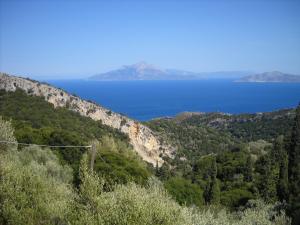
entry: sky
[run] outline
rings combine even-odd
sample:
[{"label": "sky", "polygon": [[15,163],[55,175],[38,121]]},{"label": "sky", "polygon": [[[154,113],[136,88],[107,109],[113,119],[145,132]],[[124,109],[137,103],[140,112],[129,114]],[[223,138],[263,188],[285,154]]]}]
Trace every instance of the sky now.
[{"label": "sky", "polygon": [[48,0],[0,0],[0,71],[12,74],[40,78],[65,78],[69,79],[85,77],[142,61],[164,68],[181,69],[196,72],[227,71],[250,71],[261,72],[277,70],[288,73],[300,74],[300,0],[202,0],[130,0],[102,0],[97,1],[87,0]]}]

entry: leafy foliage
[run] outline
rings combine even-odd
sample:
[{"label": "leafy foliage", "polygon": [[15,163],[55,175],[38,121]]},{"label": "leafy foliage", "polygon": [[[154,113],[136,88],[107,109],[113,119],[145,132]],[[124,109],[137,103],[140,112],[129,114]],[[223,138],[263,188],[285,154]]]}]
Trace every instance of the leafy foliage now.
[{"label": "leafy foliage", "polygon": [[196,159],[200,156],[205,155],[210,153],[214,153],[221,152],[227,150],[236,143],[237,140],[234,140],[229,133],[225,133],[209,127],[198,124],[188,124],[166,119],[162,119],[160,120],[154,120],[146,123],[151,129],[155,131],[161,136],[163,141],[169,142],[173,145],[178,147],[179,155],[182,154],[190,160]]},{"label": "leafy foliage", "polygon": [[0,160],[0,224],[18,224],[22,225],[47,224],[62,224],[66,222],[66,218],[72,215],[72,207],[74,200],[74,194],[68,180],[72,179],[72,174],[70,168],[60,165],[59,161],[51,151],[47,150],[44,151],[37,148],[26,148],[21,152],[13,151],[1,155]]},{"label": "leafy foliage", "polygon": [[[11,128],[11,123],[8,121],[3,120],[1,116],[0,117],[0,141],[6,141],[15,142],[16,140],[14,136],[14,131],[12,127]],[[0,151],[6,151],[7,149],[7,144],[3,143],[0,143]]]},{"label": "leafy foliage", "polygon": [[281,110],[273,112],[266,113],[248,114],[244,114],[234,115],[219,113],[209,113],[197,115],[188,116],[184,119],[180,119],[180,123],[185,124],[185,126],[194,125],[204,125],[218,130],[224,132],[228,132],[234,137],[244,141],[256,141],[262,139],[268,141],[272,141],[276,138],[281,135],[285,135],[287,131],[290,131],[293,125],[293,121],[295,116],[295,111],[292,109],[288,109],[286,110]]},{"label": "leafy foliage", "polygon": [[69,110],[66,108],[54,108],[52,104],[45,101],[43,98],[35,96],[29,96],[21,90],[17,90],[16,92],[6,92],[2,90],[0,92],[0,113],[4,119],[11,119],[15,132],[15,136],[19,142],[28,142],[40,144],[75,144],[72,142],[82,143],[86,143],[91,140],[100,138],[105,135],[108,135],[120,140],[128,141],[128,137],[119,131],[104,125],[102,125],[100,121],[95,121],[87,117],[81,116],[77,113]]},{"label": "leafy foliage", "polygon": [[[150,178],[144,187],[131,182],[124,185],[117,185],[108,191],[104,191],[105,181],[100,174],[90,167],[90,158],[88,153],[82,154],[80,165],[80,183],[78,191],[71,183],[72,172],[70,167],[62,164],[52,151],[34,146],[18,150],[8,147],[8,151],[0,151],[0,223],[9,225],[14,224],[30,224],[60,224],[123,225],[136,225],[140,224],[151,225],[205,225],[209,224],[220,225],[241,225],[248,224],[253,225],[262,224],[289,225],[290,221],[282,210],[275,205],[266,204],[261,201],[249,202],[244,208],[234,213],[227,212],[223,210],[214,211],[206,208],[202,210],[181,206],[171,198],[158,179]],[[188,196],[196,194],[196,186],[189,183]],[[216,176],[216,163],[208,157],[213,166],[208,174]],[[121,150],[116,144],[112,144],[111,151],[116,153]],[[98,145],[99,149],[104,149],[110,141]],[[129,158],[130,153],[125,150],[122,154]],[[188,182],[180,180],[178,184],[184,183]],[[0,121],[0,125],[6,122]],[[208,168],[211,163],[207,163]]]},{"label": "leafy foliage", "polygon": [[[169,120],[163,119],[146,123],[161,136],[162,141],[170,142],[178,147],[178,152],[174,159],[166,159],[166,163],[161,167],[156,169],[155,174],[163,181],[149,180],[152,172],[148,167],[132,150],[128,142],[128,138],[119,131],[63,108],[55,108],[41,98],[27,95],[18,89],[15,93],[0,91],[0,113],[8,122],[0,118],[0,137],[5,140],[52,145],[86,145],[92,141],[97,146],[95,155],[85,149],[54,149],[54,151],[33,147],[16,150],[16,146],[1,145],[0,183],[0,222],[4,224],[139,224],[274,224],[288,224],[289,220],[284,214],[273,207],[277,200],[289,202],[291,215],[297,219],[299,193],[298,168],[299,110],[297,110],[293,131],[284,133],[283,130],[288,131],[294,116],[294,111],[287,110],[268,114],[231,116],[219,114],[196,115]],[[212,211],[207,210],[206,204],[218,206]],[[223,208],[234,210],[237,213],[227,213]],[[262,198],[267,204],[252,200]],[[275,138],[280,134],[285,134],[285,137]]]},{"label": "leafy foliage", "polygon": [[175,177],[170,179],[165,182],[165,187],[168,192],[173,196],[176,201],[182,205],[195,205],[200,207],[204,205],[203,192],[203,191],[198,185],[191,183],[191,181],[185,179],[180,177]]},{"label": "leafy foliage", "polygon": [[[54,108],[52,104],[46,102],[43,98],[34,96],[29,96],[21,90],[17,90],[16,92],[6,92],[0,89],[0,115],[2,115],[4,119],[10,120],[15,130],[14,134],[18,142],[52,145],[87,145],[92,139],[100,139],[107,136],[124,143],[124,147],[128,148],[128,137],[119,131],[104,125],[99,121],[95,121],[87,117],[82,116],[65,108]],[[73,168],[75,175],[75,182],[78,183],[78,169],[80,160],[82,155],[86,150],[85,148],[60,148],[58,149],[54,149],[61,160],[68,163]]]},{"label": "leafy foliage", "polygon": [[145,163],[140,160],[136,153],[135,153],[127,146],[122,142],[118,141],[106,136],[101,139],[97,146],[97,154],[95,160],[94,171],[101,175],[106,181],[106,187],[117,183],[120,184],[125,184],[129,182],[134,182],[138,184],[145,185],[147,181],[151,174]]},{"label": "leafy foliage", "polygon": [[296,111],[296,115],[293,128],[290,142],[289,147],[288,156],[289,154],[289,164],[288,168],[289,180],[289,189],[290,193],[289,200],[290,201],[293,213],[294,221],[295,224],[300,223],[300,105],[299,105]]}]

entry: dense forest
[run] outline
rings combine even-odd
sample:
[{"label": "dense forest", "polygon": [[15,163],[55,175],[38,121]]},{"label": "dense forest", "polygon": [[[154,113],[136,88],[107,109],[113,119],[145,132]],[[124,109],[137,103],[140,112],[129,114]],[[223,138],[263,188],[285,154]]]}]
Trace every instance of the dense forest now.
[{"label": "dense forest", "polygon": [[218,113],[183,113],[173,118],[164,118],[152,120],[146,123],[150,128],[158,133],[163,139],[165,141],[177,146],[180,150],[184,151],[185,156],[192,159],[200,155],[204,155],[210,153],[227,150],[238,144],[247,143],[253,146],[260,146],[264,147],[268,143],[272,143],[278,136],[283,135],[288,136],[294,123],[295,111],[291,109],[289,110],[282,110],[269,113],[247,114],[233,115]]},{"label": "dense forest", "polygon": [[146,163],[133,151],[126,136],[119,131],[63,108],[56,108],[39,97],[29,96],[19,90],[15,92],[0,91],[0,139],[13,142],[53,145],[88,145],[92,143],[97,152],[82,148],[49,148],[34,146],[25,147],[21,145],[0,143],[0,224],[75,224],[136,225],[140,224],[151,225],[159,224],[163,225],[252,224],[290,224],[293,218],[293,224],[299,224],[300,195],[300,107],[295,110],[285,110],[266,114],[233,116],[222,114],[213,114],[182,116],[171,119],[160,119],[145,123],[160,136],[162,141],[168,142],[177,147],[177,153],[174,158],[165,158],[164,166],[154,168]]},{"label": "dense forest", "polygon": [[[298,179],[300,170],[299,163],[299,122],[300,106],[296,111],[292,109],[266,113],[233,115],[217,113],[184,113],[172,118],[160,118],[145,123],[160,135],[164,141],[177,146],[177,154],[173,160],[166,159],[167,163],[157,170],[156,175],[165,182],[166,189],[181,203],[198,205],[198,206],[211,204],[225,207],[231,210],[236,210],[247,204],[251,199],[262,199],[266,202],[274,204],[281,201],[282,205],[294,219],[295,224],[299,223],[299,200],[300,187]],[[202,199],[198,198],[200,192]],[[294,194],[290,193],[293,189]]]}]

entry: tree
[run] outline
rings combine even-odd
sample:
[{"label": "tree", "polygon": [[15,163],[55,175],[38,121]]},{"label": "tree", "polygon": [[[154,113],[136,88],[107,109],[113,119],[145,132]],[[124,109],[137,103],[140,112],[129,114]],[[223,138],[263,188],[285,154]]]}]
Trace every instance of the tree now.
[{"label": "tree", "polygon": [[290,146],[288,150],[289,160],[288,168],[289,178],[289,201],[292,207],[294,221],[293,222],[295,223],[300,222],[300,105],[296,108],[296,113],[295,120],[292,132]]},{"label": "tree", "polygon": [[182,205],[187,205],[187,206],[191,205],[202,206],[204,203],[203,196],[203,192],[201,188],[196,184],[191,183],[190,181],[181,177],[173,177],[166,181],[164,185],[167,190],[176,200],[176,201]]},{"label": "tree", "polygon": [[160,167],[156,170],[156,174],[154,174],[162,180],[167,180],[170,176],[170,171],[169,166],[165,163],[163,163],[161,167]]},{"label": "tree", "polygon": [[277,195],[280,201],[287,200],[288,200],[288,156],[286,151],[284,147],[284,137],[281,135],[275,140],[274,145],[272,152],[272,161],[273,167],[275,167],[278,172],[277,193]]},{"label": "tree", "polygon": [[290,195],[292,199],[296,197],[300,194],[300,143],[300,106],[299,106],[296,111],[296,116],[291,138],[291,145],[289,151],[289,170],[290,190]]},{"label": "tree", "polygon": [[274,172],[270,157],[270,153],[266,155],[262,156],[259,161],[259,166],[258,171],[260,174],[259,180],[257,185],[261,196],[266,202],[275,202],[277,199],[276,180],[276,175]]},{"label": "tree", "polygon": [[288,185],[288,157],[287,152],[284,151],[280,160],[279,171],[279,179],[277,187],[277,194],[279,198],[280,201],[287,200],[288,200],[288,192],[289,194]]},{"label": "tree", "polygon": [[211,196],[210,203],[216,205],[218,205],[220,202],[220,190],[219,183],[217,179],[218,178],[213,178],[211,185]]},{"label": "tree", "polygon": [[277,137],[274,142],[273,147],[271,150],[270,156],[272,165],[279,165],[280,163],[280,161],[283,155],[284,149],[284,137],[281,135]]},{"label": "tree", "polygon": [[217,178],[217,172],[216,159],[215,156],[212,162],[212,172],[208,182],[206,188],[204,195],[206,202],[216,205],[220,203],[220,189],[219,184]]},{"label": "tree", "polygon": [[251,155],[250,153],[248,157],[247,157],[245,170],[244,174],[245,178],[245,181],[250,182],[253,180],[253,162],[251,156]]}]

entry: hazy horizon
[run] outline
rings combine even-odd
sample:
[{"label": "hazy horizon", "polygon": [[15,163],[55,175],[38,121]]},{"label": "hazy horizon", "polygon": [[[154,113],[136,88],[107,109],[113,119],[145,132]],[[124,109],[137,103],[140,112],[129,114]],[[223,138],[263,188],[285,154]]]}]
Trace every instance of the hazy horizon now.
[{"label": "hazy horizon", "polygon": [[129,65],[140,61],[144,61],[162,68],[184,70],[194,72],[236,71],[244,71],[263,72],[276,70],[292,74],[300,74],[300,2],[291,0],[257,1],[145,1],[111,1],[107,2],[91,1],[28,1],[0,0],[0,71],[40,79],[58,78],[67,79],[85,78],[95,74],[117,69],[123,65]]}]

